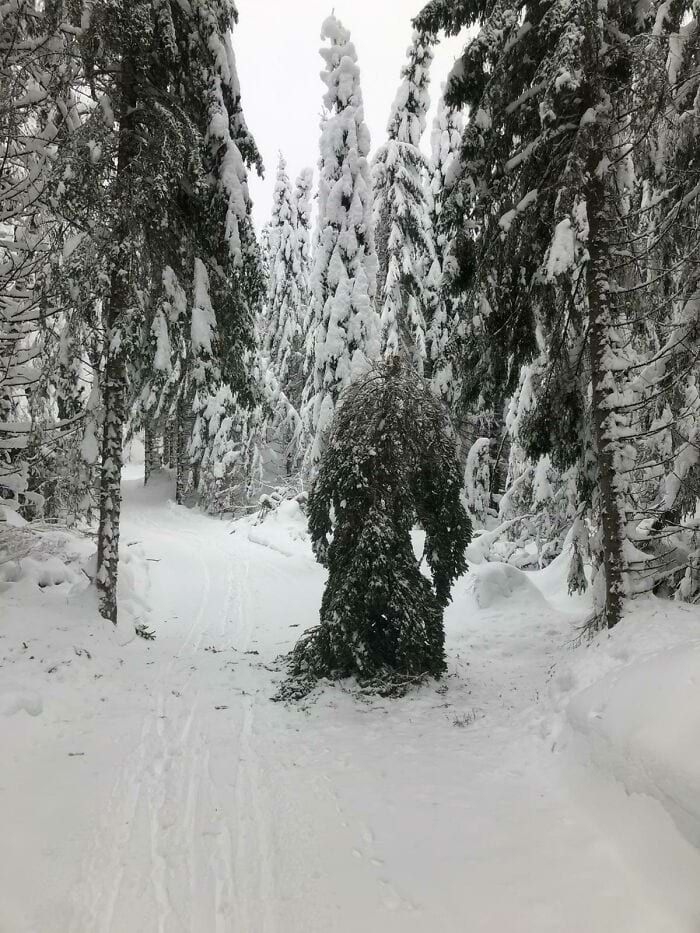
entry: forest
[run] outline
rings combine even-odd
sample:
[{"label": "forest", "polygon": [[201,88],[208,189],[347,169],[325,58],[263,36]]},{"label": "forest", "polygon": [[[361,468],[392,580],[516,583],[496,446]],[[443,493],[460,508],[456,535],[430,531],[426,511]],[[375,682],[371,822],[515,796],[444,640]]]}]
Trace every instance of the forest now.
[{"label": "forest", "polygon": [[[0,0],[0,715],[0,728],[14,761],[1,808],[21,839],[33,803],[41,769],[59,757],[107,754],[119,787],[95,775],[76,781],[91,803],[84,814],[63,770],[56,800],[83,825],[73,845],[85,849],[88,817],[114,840],[113,855],[93,843],[88,868],[71,849],[38,914],[0,885],[0,929],[25,930],[457,930],[460,916],[478,930],[559,930],[686,931],[697,930],[700,856],[700,703],[700,8],[696,0],[429,0],[415,17],[383,138],[370,138],[363,100],[362,50],[352,38],[352,8],[319,23],[322,92],[316,164],[290,174],[281,137],[277,163],[265,165],[250,128],[235,55],[239,14],[233,0]],[[455,734],[501,791],[471,790],[465,807],[490,813],[470,844],[483,854],[483,903],[449,908],[437,897],[436,854],[414,856],[379,804],[383,754],[405,815],[428,788],[457,802]],[[524,810],[535,795],[556,802],[538,832],[555,853],[580,853],[593,878],[610,877],[616,893],[583,902],[585,885],[552,894],[551,864],[537,856],[532,901],[520,885]],[[289,854],[299,842],[309,872],[344,832],[317,802],[326,789],[365,842],[347,850],[371,873],[394,855],[395,875],[375,898],[338,855],[328,870],[347,894],[347,905],[323,888],[316,906]],[[294,733],[312,730],[288,808],[277,800],[267,772],[295,766]],[[495,849],[486,841],[503,821],[510,825],[505,906],[499,906]],[[275,177],[271,213],[256,229],[249,182],[264,173]],[[576,823],[586,806],[616,826],[613,867],[595,850],[614,831]],[[455,886],[465,870],[446,812],[437,819]],[[445,37],[459,37],[463,50],[448,74],[434,74],[434,54]],[[328,825],[315,846],[289,815],[294,806]],[[103,722],[119,695],[115,747],[108,753]],[[359,786],[352,792],[340,765],[344,733]],[[64,893],[77,870],[88,880],[68,907]],[[50,875],[57,862],[10,861]],[[643,862],[635,832],[659,850]],[[300,903],[285,920],[283,902],[303,888]],[[656,894],[629,906],[653,877]],[[433,744],[421,755],[411,724]],[[223,821],[207,845],[201,838],[213,819]],[[555,751],[579,777],[561,777]],[[583,801],[584,769],[598,769]],[[192,845],[187,876],[177,857]],[[235,770],[230,801],[222,775]],[[140,894],[136,868],[152,879]]]}]

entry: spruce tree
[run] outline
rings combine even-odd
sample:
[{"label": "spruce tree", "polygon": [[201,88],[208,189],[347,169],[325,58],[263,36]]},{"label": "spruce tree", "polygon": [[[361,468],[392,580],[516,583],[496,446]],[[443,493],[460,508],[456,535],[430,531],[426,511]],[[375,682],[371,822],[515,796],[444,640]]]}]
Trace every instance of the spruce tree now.
[{"label": "spruce tree", "polygon": [[459,305],[454,294],[453,281],[455,270],[450,248],[452,233],[459,228],[460,215],[448,197],[460,175],[460,155],[463,130],[463,121],[460,111],[448,106],[444,100],[444,84],[431,134],[431,156],[428,172],[429,183],[427,190],[435,258],[428,273],[426,293],[429,304],[427,343],[427,368],[436,390],[450,405],[454,405],[460,391],[450,362],[448,349],[450,342],[456,338],[459,324]]},{"label": "spruce tree", "polygon": [[[42,460],[54,456],[50,448],[62,443],[63,429],[77,412],[58,411],[45,400],[49,382],[48,365],[57,358],[56,341],[66,321],[61,297],[43,287],[52,262],[71,246],[60,218],[52,208],[50,182],[53,162],[62,145],[66,129],[78,122],[76,103],[70,82],[75,68],[65,53],[72,25],[62,4],[47,3],[40,6],[26,0],[1,5],[0,11],[0,504],[14,510],[24,508],[41,509],[43,499],[36,489],[42,478]],[[75,423],[70,423],[70,432],[75,433]]]},{"label": "spruce tree", "polygon": [[[257,266],[257,249],[252,231],[245,167],[260,161],[242,116],[239,90],[229,32],[237,17],[227,0],[201,0],[191,5],[119,1],[95,7],[77,34],[84,78],[96,101],[70,139],[70,149],[57,166],[59,181],[55,191],[58,209],[90,234],[73,254],[65,285],[75,281],[86,294],[85,313],[96,299],[101,300],[104,335],[104,364],[99,380],[103,424],[100,442],[100,510],[97,582],[103,616],[115,622],[123,432],[131,402],[130,387],[143,389],[155,359],[164,365],[177,419],[178,498],[182,496],[186,475],[183,467],[192,416],[192,403],[213,391],[222,379],[240,383],[243,378],[242,354],[252,338],[252,311],[249,300],[250,266]],[[177,320],[161,313],[176,294],[185,296],[186,311],[177,304]],[[168,346],[174,358],[166,365]]]},{"label": "spruce tree", "polygon": [[379,301],[381,308],[382,339],[384,352],[389,358],[398,352],[405,353],[421,373],[428,354],[426,343],[434,308],[427,294],[427,284],[438,285],[432,280],[425,281],[436,258],[430,223],[428,202],[424,185],[427,161],[419,148],[430,103],[428,91],[430,66],[433,58],[431,43],[424,34],[415,33],[408,51],[408,60],[401,73],[402,81],[393,105],[387,129],[389,139],[377,152],[373,165],[375,198],[374,213],[379,259]]},{"label": "spruce tree", "polygon": [[323,438],[332,421],[341,391],[379,355],[379,322],[373,303],[376,290],[377,263],[372,222],[372,191],[369,164],[370,136],[365,122],[357,54],[349,33],[334,15],[324,21],[321,35],[331,43],[320,51],[326,65],[321,76],[327,88],[323,99],[325,110],[321,126],[319,172],[318,215],[311,283],[311,313],[309,325],[311,361],[305,394],[306,419],[311,437],[309,457],[311,463],[317,462],[321,452]]},{"label": "spruce tree", "polygon": [[301,292],[300,297],[303,311],[302,322],[302,331],[305,349],[310,325],[311,301],[311,266],[312,262],[311,247],[311,232],[313,176],[313,168],[304,168],[295,181],[294,199],[296,208],[297,226],[297,239],[300,267],[299,283]]},{"label": "spruce tree", "polygon": [[[322,603],[320,625],[301,640],[292,657],[292,673],[305,678],[357,676],[361,681],[377,680],[386,682],[429,675],[440,676],[445,670],[443,616],[454,580],[467,569],[463,554],[471,536],[471,525],[460,501],[461,477],[444,409],[426,382],[406,363],[396,356],[351,385],[343,395],[309,500],[309,527],[316,558],[328,568],[329,576]],[[433,580],[424,576],[414,554],[410,531],[419,520],[426,534],[424,553]]]},{"label": "spruce tree", "polygon": [[282,390],[295,407],[300,407],[303,384],[303,369],[304,355],[303,336],[304,303],[307,296],[308,284],[299,234],[300,227],[298,202],[286,172],[286,163],[281,155],[274,189],[272,215],[269,227],[270,261],[264,353],[269,359]]},{"label": "spruce tree", "polygon": [[450,78],[446,94],[447,105],[469,105],[471,117],[463,138],[460,176],[450,198],[464,219],[450,246],[466,305],[462,368],[465,397],[499,407],[515,388],[521,366],[543,353],[549,363],[535,410],[521,433],[534,460],[547,453],[564,469],[576,463],[586,467],[586,485],[580,492],[590,500],[599,532],[593,542],[597,569],[594,589],[597,620],[612,627],[620,618],[627,571],[624,542],[629,536],[627,488],[635,454],[625,438],[629,427],[623,403],[629,375],[620,364],[629,335],[622,323],[628,317],[618,285],[616,257],[625,233],[618,221],[624,215],[630,180],[617,171],[619,153],[636,141],[629,114],[634,40],[645,24],[628,3],[610,2],[603,8],[591,0],[573,6],[565,0],[545,4],[505,2],[479,13],[472,3],[434,0],[417,19],[418,29],[456,31],[479,21],[479,29]]}]

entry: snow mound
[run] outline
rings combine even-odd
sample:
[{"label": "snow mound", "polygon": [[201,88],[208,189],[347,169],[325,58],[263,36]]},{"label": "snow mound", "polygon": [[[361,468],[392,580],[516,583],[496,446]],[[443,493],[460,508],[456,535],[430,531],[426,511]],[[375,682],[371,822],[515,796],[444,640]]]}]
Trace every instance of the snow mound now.
[{"label": "snow mound", "polygon": [[32,716],[39,716],[43,710],[43,702],[41,696],[36,691],[11,684],[2,684],[0,688],[0,716],[11,716],[19,712],[23,711]]},{"label": "snow mound", "polygon": [[694,647],[686,646],[662,652],[646,662],[607,676],[598,683],[577,695],[568,706],[567,717],[574,730],[588,737],[593,749],[593,757],[622,782],[628,793],[642,793],[658,799],[673,818],[679,829],[693,845],[700,848],[700,706],[700,640]]},{"label": "snow mound", "polygon": [[81,580],[81,566],[87,555],[94,552],[94,542],[69,531],[39,524],[4,524],[0,525],[0,590],[21,582],[26,586],[39,588],[56,587],[66,584],[71,586]]},{"label": "snow mound", "polygon": [[246,532],[248,539],[253,543],[270,549],[287,557],[292,557],[308,551],[308,539],[307,520],[298,501],[293,499],[283,501],[273,510],[269,511],[259,523],[247,526]]},{"label": "snow mound", "polygon": [[149,599],[151,584],[147,558],[141,543],[136,542],[128,544],[120,551],[119,570],[117,591],[118,603],[118,623],[115,634],[118,645],[125,645],[135,637],[137,627],[148,626],[151,610]]},{"label": "snow mound", "polygon": [[[28,524],[26,520],[15,511],[6,506],[0,506],[0,522],[7,523],[8,526],[22,527]],[[3,527],[0,524],[0,529]]]},{"label": "snow mound", "polygon": [[479,608],[489,608],[501,602],[517,597],[519,602],[539,602],[544,605],[546,601],[535,584],[526,573],[509,564],[490,562],[476,565],[472,570],[469,588]]},{"label": "snow mound", "polygon": [[619,781],[628,794],[644,794],[660,802],[687,840],[700,849],[700,619],[700,613],[651,600],[636,600],[625,619],[608,635],[601,635],[588,650],[582,650],[569,669],[560,670],[552,682],[552,691],[564,715],[565,735],[584,750],[589,760]]}]

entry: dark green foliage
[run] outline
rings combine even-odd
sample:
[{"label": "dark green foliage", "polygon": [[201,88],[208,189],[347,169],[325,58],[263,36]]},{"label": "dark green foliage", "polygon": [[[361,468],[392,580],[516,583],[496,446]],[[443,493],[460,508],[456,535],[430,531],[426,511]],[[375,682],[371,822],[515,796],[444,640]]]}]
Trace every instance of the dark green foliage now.
[{"label": "dark green foliage", "polygon": [[523,414],[519,427],[519,440],[529,458],[535,463],[544,455],[550,456],[554,466],[563,471],[580,462],[586,438],[586,413],[581,393],[577,391],[574,380],[566,381],[560,368],[536,380],[533,406]]},{"label": "dark green foliage", "polygon": [[[333,677],[356,676],[362,680],[439,675],[445,670],[443,616],[454,580],[467,569],[463,553],[471,538],[471,525],[460,501],[461,477],[444,409],[432,393],[428,383],[395,357],[347,389],[336,415],[309,502],[309,524],[315,555],[330,571],[322,603],[320,626],[301,640],[292,657],[292,671],[296,676]],[[425,554],[433,582],[423,575],[413,550],[410,531],[418,519],[426,532]]]}]

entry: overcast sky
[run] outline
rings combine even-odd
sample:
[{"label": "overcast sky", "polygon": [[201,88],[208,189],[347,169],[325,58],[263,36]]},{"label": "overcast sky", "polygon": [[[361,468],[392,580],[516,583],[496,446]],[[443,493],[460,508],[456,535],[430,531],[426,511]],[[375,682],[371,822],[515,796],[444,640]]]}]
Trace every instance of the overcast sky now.
[{"label": "overcast sky", "polygon": [[[337,16],[351,32],[358,54],[366,118],[371,134],[373,148],[383,142],[390,108],[398,86],[400,72],[411,37],[411,18],[425,5],[423,0],[238,0],[240,22],[234,34],[234,44],[242,90],[242,100],[245,117],[262,153],[266,169],[264,182],[252,175],[250,181],[256,225],[260,228],[269,217],[278,153],[282,148],[292,182],[303,167],[308,165],[316,169],[322,96],[325,88],[320,78],[323,62],[319,54],[321,24],[334,7]],[[442,42],[437,50],[432,72],[431,93],[432,107],[424,144],[428,139],[440,87],[464,43],[454,39]]]}]

